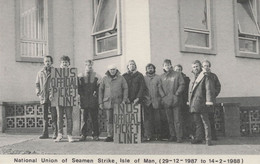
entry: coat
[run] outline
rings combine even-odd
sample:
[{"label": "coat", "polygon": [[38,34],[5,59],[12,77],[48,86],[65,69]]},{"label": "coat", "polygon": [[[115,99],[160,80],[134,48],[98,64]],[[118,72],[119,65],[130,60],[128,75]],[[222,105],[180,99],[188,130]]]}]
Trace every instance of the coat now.
[{"label": "coat", "polygon": [[98,99],[99,85],[101,80],[101,76],[99,76],[96,72],[90,71],[91,72],[80,73],[78,76],[78,93],[80,96],[80,104],[81,108],[97,108],[98,106]]},{"label": "coat", "polygon": [[168,72],[163,73],[160,77],[161,83],[162,85],[160,94],[161,94],[163,106],[166,108],[178,106],[180,105],[180,99],[183,92],[185,88],[185,83],[181,73],[171,70]]},{"label": "coat", "polygon": [[128,88],[127,83],[123,76],[121,76],[119,71],[117,72],[115,77],[113,79],[110,75],[108,71],[107,70],[106,75],[101,81],[99,89],[99,104],[104,104],[104,108],[106,109],[110,109],[114,107],[114,104],[121,104],[122,102],[127,100],[128,92]]},{"label": "coat", "polygon": [[208,112],[207,109],[208,109],[206,105],[213,105],[213,101],[215,96],[214,91],[214,87],[212,79],[202,71],[198,76],[196,79],[194,79],[190,86],[191,86],[189,96],[190,113],[199,113]]},{"label": "coat", "polygon": [[128,99],[132,102],[137,98],[139,98],[139,101],[142,102],[144,97],[145,85],[144,77],[143,76],[140,72],[136,71],[135,73],[128,72],[123,74],[123,76],[125,79],[128,85]]},{"label": "coat", "polygon": [[144,76],[146,87],[146,89],[144,99],[144,105],[146,106],[150,106],[152,103],[152,105],[154,109],[159,109],[161,106],[161,97],[159,92],[161,85],[160,76],[156,74],[151,75],[147,74],[148,75]]},{"label": "coat", "polygon": [[209,76],[213,81],[215,92],[215,96],[216,98],[219,94],[221,90],[221,84],[216,74],[215,74],[211,72],[207,72],[207,76],[208,74]]},{"label": "coat", "polygon": [[[49,72],[48,74],[47,72],[45,68],[46,67],[42,68],[37,74],[36,79],[36,94],[40,99],[40,103],[42,104],[46,103],[50,103],[49,97],[50,93],[50,87],[51,73]],[[50,72],[54,67],[50,67],[50,71],[49,69]]]}]

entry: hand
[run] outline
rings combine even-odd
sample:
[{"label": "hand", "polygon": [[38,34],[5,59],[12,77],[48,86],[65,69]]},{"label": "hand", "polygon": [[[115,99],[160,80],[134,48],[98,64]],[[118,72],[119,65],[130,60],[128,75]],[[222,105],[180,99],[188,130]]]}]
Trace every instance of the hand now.
[{"label": "hand", "polygon": [[136,98],[133,103],[134,105],[138,103],[139,102],[139,98]]},{"label": "hand", "polygon": [[93,93],[94,98],[95,97],[97,97],[97,94],[95,90]]},{"label": "hand", "polygon": [[52,100],[54,99],[52,95],[50,95],[49,98],[50,101],[54,101]]},{"label": "hand", "polygon": [[103,110],[104,108],[104,104],[102,103],[103,104],[99,104],[99,108]]}]

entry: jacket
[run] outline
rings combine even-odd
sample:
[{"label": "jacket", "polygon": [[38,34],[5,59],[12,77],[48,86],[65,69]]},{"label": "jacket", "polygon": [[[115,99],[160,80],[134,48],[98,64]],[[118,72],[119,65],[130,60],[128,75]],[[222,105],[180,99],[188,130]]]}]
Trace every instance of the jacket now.
[{"label": "jacket", "polygon": [[206,105],[213,105],[214,98],[215,96],[214,91],[214,87],[212,79],[202,71],[197,77],[198,78],[194,78],[193,83],[192,81],[189,95],[189,98],[190,112],[195,113],[199,113],[208,112],[207,109]]},{"label": "jacket", "polygon": [[160,77],[161,83],[162,85],[160,94],[161,94],[163,106],[166,108],[178,106],[180,105],[180,99],[185,87],[185,83],[183,78],[181,74],[178,72],[171,70],[170,71],[163,73]]},{"label": "jacket", "polygon": [[215,96],[216,98],[219,94],[221,90],[221,84],[216,74],[211,72],[207,72],[206,74],[212,79],[214,86],[215,92]]},{"label": "jacket", "polygon": [[99,76],[96,72],[90,71],[91,72],[80,73],[78,76],[78,93],[80,96],[80,104],[81,108],[97,108],[98,106],[98,99],[99,85],[101,80],[101,76]]},{"label": "jacket", "polygon": [[51,70],[55,67],[50,67],[49,71],[50,71],[48,74],[46,70],[45,68],[46,67],[42,68],[37,74],[36,79],[36,94],[40,99],[40,103],[42,104],[46,103],[50,103],[49,97],[50,93],[50,85],[51,75]]},{"label": "jacket", "polygon": [[159,109],[161,106],[161,97],[159,92],[161,85],[160,76],[156,74],[151,75],[147,74],[144,76],[146,87],[146,89],[144,99],[144,105],[149,106],[152,104],[152,105],[154,109]]},{"label": "jacket", "polygon": [[137,98],[139,98],[139,102],[142,102],[144,97],[145,85],[144,77],[143,76],[140,72],[136,71],[135,73],[131,73],[129,70],[128,72],[123,74],[123,76],[125,79],[128,85],[128,99],[132,102]]},{"label": "jacket", "polygon": [[121,76],[119,71],[117,72],[115,77],[113,79],[110,75],[108,71],[107,70],[106,75],[101,81],[99,89],[99,104],[104,104],[104,108],[106,109],[110,109],[114,107],[114,104],[121,104],[122,102],[127,100],[128,92],[128,87],[126,81],[123,76]]}]

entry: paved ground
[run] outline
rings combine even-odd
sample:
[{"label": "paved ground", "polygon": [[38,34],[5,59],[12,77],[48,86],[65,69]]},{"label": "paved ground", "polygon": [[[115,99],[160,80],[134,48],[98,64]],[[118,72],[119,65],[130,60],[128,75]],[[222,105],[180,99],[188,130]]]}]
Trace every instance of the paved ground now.
[{"label": "paved ground", "polygon": [[183,143],[170,143],[166,141],[155,141],[147,143],[135,144],[129,145],[123,144],[107,143],[102,141],[95,141],[95,142],[90,139],[84,142],[80,142],[68,143],[66,139],[59,143],[55,143],[51,138],[42,140],[38,139],[38,135],[22,135],[0,134],[0,154],[56,154],[60,155],[64,154],[81,155],[95,155],[99,154],[106,155],[120,155],[124,154],[133,155],[155,155],[153,154],[162,155],[199,155],[197,154],[206,155],[236,155],[240,154],[245,155],[260,155],[260,137],[234,137],[230,138],[226,137],[219,138],[218,141],[214,141],[214,146],[207,146],[203,144],[199,145],[192,145],[187,141]]}]

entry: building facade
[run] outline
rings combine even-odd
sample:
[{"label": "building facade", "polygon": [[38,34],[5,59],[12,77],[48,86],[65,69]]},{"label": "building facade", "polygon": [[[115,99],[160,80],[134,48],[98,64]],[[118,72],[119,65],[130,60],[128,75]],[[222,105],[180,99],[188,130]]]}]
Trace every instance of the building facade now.
[{"label": "building facade", "polygon": [[[84,71],[84,60],[93,59],[95,63],[94,68],[103,77],[108,64],[116,64],[122,73],[126,71],[127,60],[134,59],[140,72],[145,73],[146,64],[152,62],[157,68],[157,73],[162,74],[162,63],[164,59],[171,59],[174,65],[181,64],[187,76],[192,77],[191,70],[191,61],[208,59],[212,64],[212,71],[217,74],[222,85],[222,89],[218,99],[219,103],[239,103],[238,108],[243,110],[248,123],[248,131],[260,134],[260,87],[260,32],[259,28],[260,16],[260,2],[255,0],[152,0],[23,0],[0,0],[0,22],[1,26],[0,33],[0,71],[1,75],[0,82],[0,97],[2,113],[2,127],[6,127],[8,122],[4,119],[8,111],[5,104],[26,104],[38,101],[35,91],[35,78],[37,73],[43,65],[42,57],[47,54],[54,57],[54,67],[59,67],[59,58],[63,55],[68,55],[72,60],[71,65],[78,68],[79,73]],[[30,111],[38,107],[31,106]],[[249,110],[255,114],[250,115]],[[253,119],[249,119],[252,115]]]}]

